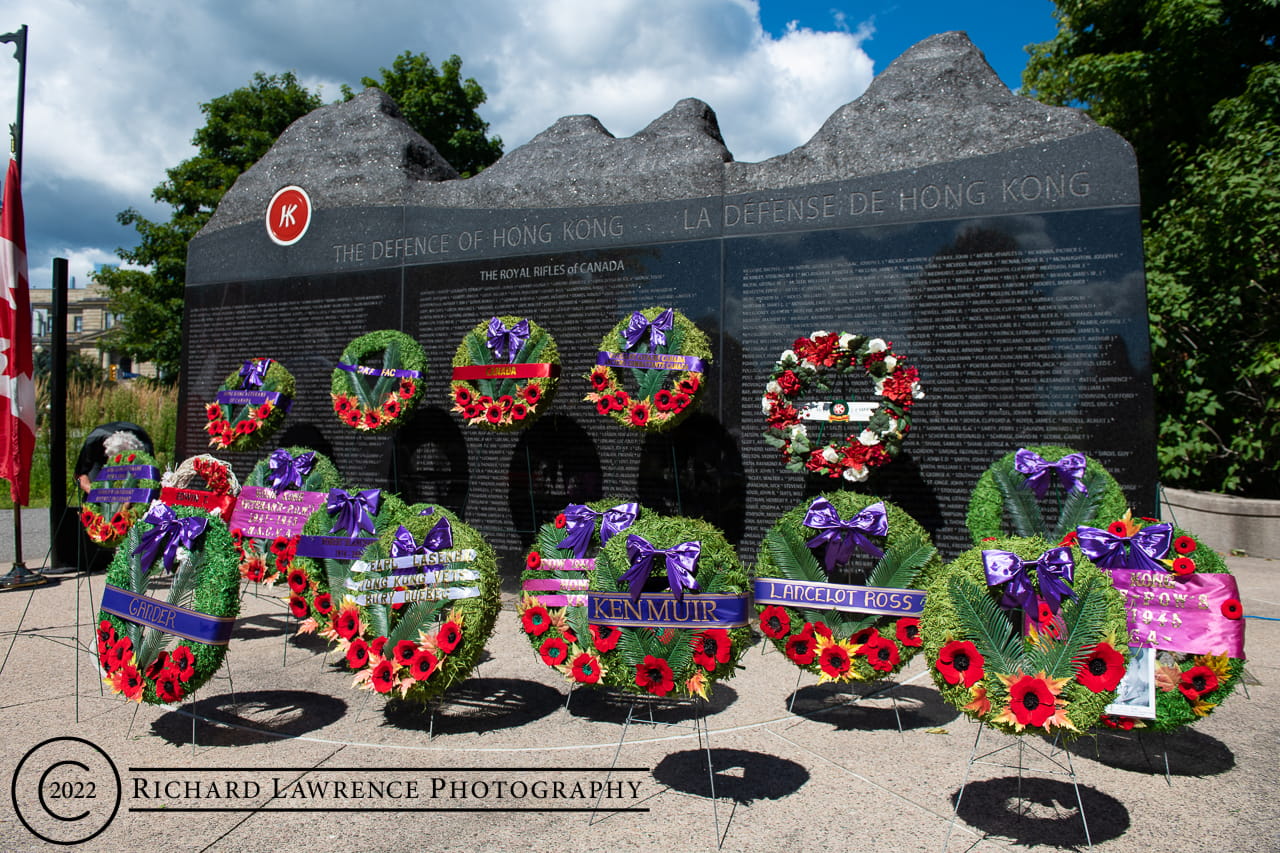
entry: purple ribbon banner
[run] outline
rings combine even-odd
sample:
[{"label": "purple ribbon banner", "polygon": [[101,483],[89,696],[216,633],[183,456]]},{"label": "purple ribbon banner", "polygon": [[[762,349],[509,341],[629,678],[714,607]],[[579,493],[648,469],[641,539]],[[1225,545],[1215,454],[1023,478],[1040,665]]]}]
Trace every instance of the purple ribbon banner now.
[{"label": "purple ribbon banner", "polygon": [[1228,619],[1220,609],[1225,601],[1239,597],[1236,580],[1232,575],[1215,573],[1196,573],[1185,576],[1176,576],[1163,571],[1118,569],[1109,571],[1114,587],[1124,595],[1131,645],[1187,654],[1225,654],[1234,658],[1244,658],[1244,619]]},{"label": "purple ribbon banner", "polygon": [[360,365],[353,365],[339,362],[336,366],[337,369],[355,373],[365,376],[408,378],[414,379],[421,378],[421,373],[415,370],[407,369],[377,368]]},{"label": "purple ribbon banner", "polygon": [[377,541],[376,537],[351,537],[302,535],[299,539],[296,549],[296,556],[321,559],[359,560],[367,546]]},{"label": "purple ribbon banner", "polygon": [[159,469],[154,466],[146,465],[110,465],[101,469],[94,478],[94,482],[103,481],[108,482],[124,480],[131,478],[140,479],[158,480],[160,476]]},{"label": "purple ribbon banner", "polygon": [[124,619],[192,641],[214,645],[226,645],[229,641],[235,621],[234,617],[215,617],[163,602],[108,584],[105,588],[101,604],[101,610],[114,614]]},{"label": "purple ribbon banner", "polygon": [[290,400],[279,392],[271,392],[242,389],[229,389],[216,392],[216,402],[221,405],[250,405],[259,406],[268,402],[274,405],[280,405],[280,399]]},{"label": "purple ribbon banner", "polygon": [[706,373],[706,363],[698,357],[675,354],[645,353],[617,353],[598,351],[596,364],[618,368],[651,369]]},{"label": "purple ribbon banner", "polygon": [[103,489],[91,489],[85,500],[90,503],[109,503],[113,504],[134,503],[150,503],[158,494],[158,490],[150,489],[107,488]]},{"label": "purple ribbon banner", "polygon": [[634,602],[629,592],[606,592],[590,591],[587,596],[588,619],[590,623],[627,627],[671,628],[684,629],[733,628],[747,626],[750,596],[746,594],[686,594],[679,601],[672,592],[643,593]]},{"label": "purple ribbon banner", "polygon": [[919,616],[923,611],[926,593],[918,590],[868,587],[768,578],[754,580],[754,595],[756,604],[773,604],[813,610],[830,610],[904,617]]},{"label": "purple ribbon banner", "polygon": [[537,571],[562,571],[585,572],[595,570],[595,558],[543,558]]}]

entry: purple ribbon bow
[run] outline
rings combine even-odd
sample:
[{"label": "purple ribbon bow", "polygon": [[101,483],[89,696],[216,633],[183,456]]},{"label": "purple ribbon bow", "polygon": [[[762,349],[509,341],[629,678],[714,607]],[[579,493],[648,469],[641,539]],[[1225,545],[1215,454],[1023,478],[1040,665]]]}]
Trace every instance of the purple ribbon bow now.
[{"label": "purple ribbon bow", "polygon": [[423,542],[419,544],[415,541],[412,534],[404,525],[399,525],[389,549],[391,557],[400,557],[427,553],[429,551],[439,551],[453,546],[453,539],[451,526],[447,517],[442,517],[425,536]]},{"label": "purple ribbon bow", "polygon": [[1085,494],[1087,490],[1082,481],[1082,475],[1086,466],[1086,460],[1083,454],[1072,453],[1055,462],[1049,462],[1033,451],[1023,448],[1016,451],[1014,469],[1026,476],[1025,485],[1036,494],[1037,499],[1043,499],[1046,495],[1054,473],[1056,473],[1064,491],[1075,491]]},{"label": "purple ribbon bow", "polygon": [[642,313],[638,311],[634,312],[622,333],[627,350],[634,349],[647,332],[649,338],[649,350],[653,351],[667,343],[666,332],[672,329],[674,324],[674,309],[668,308],[655,317],[652,321],[647,320]]},{"label": "purple ribbon bow", "polygon": [[139,544],[132,553],[141,557],[140,562],[144,570],[150,570],[156,558],[163,552],[163,566],[167,574],[174,572],[174,564],[179,546],[191,549],[196,538],[205,532],[209,519],[195,516],[179,518],[171,507],[163,504],[154,504],[142,520],[152,525],[151,529],[143,533]]},{"label": "purple ribbon bow", "polygon": [[508,329],[499,318],[495,316],[490,321],[487,328],[486,344],[497,358],[505,357],[508,362],[513,362],[523,346],[530,336],[530,327],[528,319],[522,319]]},{"label": "purple ribbon bow", "polygon": [[302,488],[303,478],[311,473],[315,463],[316,453],[312,451],[304,452],[294,459],[286,448],[278,448],[270,454],[268,461],[269,472],[268,486],[276,492]]},{"label": "purple ribbon bow", "polygon": [[1105,530],[1084,526],[1077,527],[1078,543],[1081,550],[1097,567],[1107,569],[1128,569],[1169,572],[1169,568],[1159,561],[1168,554],[1172,544],[1173,528],[1168,522],[1146,526],[1129,537],[1117,536]]},{"label": "purple ribbon bow", "polygon": [[555,547],[572,549],[576,559],[585,558],[589,548],[597,519],[603,518],[600,529],[600,540],[602,545],[607,543],[612,536],[631,526],[636,520],[638,513],[638,503],[630,502],[615,506],[603,512],[597,512],[584,505],[571,504],[564,511],[568,533]]},{"label": "purple ribbon bow", "polygon": [[682,601],[685,589],[696,591],[700,589],[694,577],[700,553],[700,541],[685,542],[668,549],[657,548],[640,536],[631,533],[627,540],[627,556],[632,566],[621,576],[620,581],[628,583],[632,603],[638,602],[657,555],[664,555],[668,585],[678,601]]},{"label": "purple ribbon bow", "polygon": [[253,359],[244,362],[239,374],[242,380],[241,387],[245,389],[255,389],[261,387],[272,359]]},{"label": "purple ribbon bow", "polygon": [[1076,598],[1075,594],[1069,585],[1074,579],[1074,564],[1070,547],[1060,546],[1046,550],[1035,560],[1025,561],[1015,553],[999,550],[983,550],[982,555],[988,586],[1004,585],[1004,595],[999,605],[1006,609],[1020,608],[1033,614],[1038,611],[1036,592],[1030,581],[1029,569],[1035,567],[1041,596],[1054,613],[1058,613],[1063,597]]},{"label": "purple ribbon bow", "polygon": [[331,516],[336,515],[337,519],[328,533],[354,537],[363,531],[371,534],[375,533],[374,516],[377,514],[380,502],[380,489],[365,490],[353,494],[339,489],[331,489],[326,504],[326,510]]},{"label": "purple ribbon bow", "polygon": [[821,531],[817,535],[807,541],[806,545],[812,550],[825,545],[823,552],[823,566],[828,575],[838,567],[849,562],[856,547],[878,559],[883,556],[883,551],[867,538],[866,534],[884,537],[888,532],[887,516],[883,502],[877,502],[867,507],[848,520],[841,519],[834,505],[824,497],[817,497],[810,505],[803,522],[804,526]]}]

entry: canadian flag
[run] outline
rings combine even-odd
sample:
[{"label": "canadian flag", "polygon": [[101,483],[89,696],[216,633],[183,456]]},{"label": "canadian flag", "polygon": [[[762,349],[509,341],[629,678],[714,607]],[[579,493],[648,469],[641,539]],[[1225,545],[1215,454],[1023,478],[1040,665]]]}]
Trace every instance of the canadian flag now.
[{"label": "canadian flag", "polygon": [[17,163],[10,158],[3,194],[3,206],[0,210],[0,285],[3,289],[5,304],[0,305],[0,476],[9,480],[11,497],[16,506],[28,504],[31,460],[35,442],[35,404],[29,293],[23,212]]}]

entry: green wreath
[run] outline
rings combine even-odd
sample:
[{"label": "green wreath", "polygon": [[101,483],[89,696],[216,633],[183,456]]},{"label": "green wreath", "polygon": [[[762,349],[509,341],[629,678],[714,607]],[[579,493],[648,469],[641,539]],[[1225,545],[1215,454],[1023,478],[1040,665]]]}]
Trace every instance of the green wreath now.
[{"label": "green wreath", "polygon": [[[480,658],[500,610],[500,583],[494,550],[475,529],[459,521],[454,514],[437,505],[415,504],[405,509],[397,523],[388,526],[366,552],[365,559],[348,566],[346,574],[330,573],[330,588],[348,590],[338,604],[325,637],[334,641],[355,675],[354,686],[424,705],[467,678]],[[414,545],[430,541],[444,523],[448,527],[451,543],[435,553],[452,552],[465,559],[451,561],[451,569],[438,570],[435,564],[421,566],[421,572],[447,571],[448,577],[396,585],[390,570],[369,561],[393,557],[397,538],[411,535]],[[397,597],[414,598],[413,593],[452,594],[465,597],[415,600],[397,609],[392,602],[373,598]],[[349,591],[348,579],[381,585],[374,591]],[[372,565],[373,571],[358,571]]]},{"label": "green wreath", "polygon": [[80,519],[90,540],[101,547],[114,548],[122,542],[138,518],[146,512],[151,501],[158,497],[161,484],[158,462],[151,456],[140,450],[128,450],[114,455],[100,471],[81,505]]},{"label": "green wreath", "polygon": [[[924,589],[943,564],[927,533],[912,517],[896,505],[857,493],[839,490],[805,502],[783,515],[765,535],[755,570],[758,578],[826,584],[854,584],[881,590]],[[819,676],[820,682],[884,679],[901,670],[922,648],[918,617],[796,607],[777,604],[757,604],[761,630],[796,666]],[[852,544],[818,542],[811,548],[807,543],[827,534],[818,517],[830,518],[826,506],[833,508],[841,520],[863,522],[862,541],[883,552],[878,558],[862,549],[852,560],[828,573],[824,567],[829,558],[834,562],[843,546],[853,555]],[[885,534],[865,533],[879,519],[886,521]],[[902,600],[890,593],[873,598],[885,606]],[[756,583],[756,597],[774,585]],[[820,526],[806,526],[806,516]]]},{"label": "green wreath", "polygon": [[[598,413],[608,415],[625,427],[648,432],[664,431],[676,426],[692,412],[705,385],[703,376],[713,357],[707,336],[683,314],[670,308],[652,307],[621,320],[601,341],[596,365],[587,376],[593,389],[584,399],[595,404]],[[630,374],[631,383],[623,383],[622,374]],[[634,393],[627,390],[628,384],[635,388]]]},{"label": "green wreath", "polygon": [[[579,634],[570,624],[586,625],[586,594],[589,584],[589,574],[595,563],[595,556],[603,545],[601,536],[615,537],[649,514],[643,507],[614,498],[600,500],[581,505],[571,505],[553,521],[541,526],[531,550],[527,553],[521,579],[522,594],[519,609],[524,634],[543,663],[558,670],[571,682],[590,684],[599,682],[600,670],[581,655],[592,656],[611,649],[617,640],[618,627],[589,625],[587,633]],[[547,613],[547,622],[526,623],[524,617],[527,610],[539,606]]]},{"label": "green wreath", "polygon": [[[240,573],[246,580],[257,583],[271,584],[291,569],[295,555],[296,537],[278,537],[268,544],[265,540],[247,536],[237,527],[230,530],[240,561]],[[343,481],[342,475],[329,459],[320,453],[298,445],[287,448],[280,448],[255,464],[243,485],[264,488],[273,488],[278,479],[273,472],[272,460],[274,456],[282,451],[288,454],[289,459],[294,462],[309,453],[310,464],[302,466],[307,470],[299,472],[299,485],[289,484],[285,490],[328,493],[332,489],[341,488]]]},{"label": "green wreath", "polygon": [[[1124,730],[1139,728],[1165,733],[1194,723],[1208,716],[1235,690],[1243,674],[1245,659],[1229,657],[1225,650],[1218,654],[1197,654],[1157,650],[1155,663],[1156,701],[1156,718],[1148,719],[1116,714],[1103,714],[1102,723],[1107,727]],[[1151,609],[1157,625],[1161,624],[1161,591],[1176,597],[1180,585],[1195,574],[1231,574],[1224,560],[1191,533],[1176,526],[1171,527],[1169,552],[1159,561],[1168,567],[1169,574],[1159,577],[1166,587],[1151,587],[1153,601],[1144,603],[1143,598],[1132,602],[1131,607],[1138,612]],[[1129,536],[1158,522],[1152,519],[1134,519],[1127,515],[1107,526],[1107,531],[1118,536]],[[1210,605],[1210,612],[1216,611],[1225,620],[1237,621],[1243,618],[1243,609],[1238,598],[1232,597]]]},{"label": "green wreath", "polygon": [[[335,591],[339,602],[346,593],[345,589],[333,586],[332,579],[336,578],[345,583],[354,559],[297,555],[298,545],[294,544],[295,552],[287,565],[285,576],[290,592],[289,605],[291,614],[301,621],[297,633],[324,632],[329,630],[335,609]],[[407,507],[397,495],[386,491],[372,490],[377,492],[376,511],[369,520],[374,524],[373,533],[358,529],[356,536],[379,538],[404,517]],[[346,530],[333,531],[341,514],[330,513],[327,502],[308,517],[302,535],[318,537],[346,537]],[[369,492],[358,488],[338,490],[351,497]]]},{"label": "green wreath", "polygon": [[[1073,739],[1093,727],[1114,698],[1129,650],[1123,599],[1104,574],[1076,548],[1055,547],[1041,538],[1004,538],[967,550],[944,568],[929,585],[920,627],[929,670],[944,699],[971,717],[1011,734],[1032,733]],[[989,587],[983,552],[1012,554],[1020,561],[1034,561],[1046,554],[1068,554],[1074,567],[1070,587],[1076,598],[1063,597],[1057,613],[1045,602],[1046,584],[1038,567],[1027,570],[1038,609],[1025,611],[1030,630],[1023,633],[1024,609],[1003,607],[1013,582]]]},{"label": "green wreath", "polygon": [[[103,610],[98,614],[97,645],[99,659],[108,687],[133,701],[160,704],[175,702],[198,689],[221,667],[226,651],[225,642],[213,643],[180,637],[118,616],[119,604],[145,596],[153,581],[166,574],[167,539],[149,565],[144,565],[144,555],[134,553],[146,534],[163,525],[146,520],[160,517],[154,507],[145,519],[131,528],[107,571]],[[202,530],[187,544],[176,538],[168,584],[166,604],[223,620],[222,629],[229,634],[229,621],[239,613],[239,576],[229,531],[220,518],[196,507],[168,507],[156,504],[165,519],[181,524],[190,518],[206,522]],[[111,611],[106,609],[108,598],[113,602]]]},{"label": "green wreath", "polygon": [[559,353],[555,341],[547,331],[527,318],[505,315],[482,322],[468,332],[455,353],[450,391],[453,411],[459,413],[468,424],[496,431],[513,431],[527,427],[550,407],[557,388],[560,369]]},{"label": "green wreath", "polygon": [[[910,412],[916,400],[923,397],[918,370],[892,351],[892,342],[860,335],[819,331],[806,338],[796,338],[792,348],[783,352],[774,367],[761,402],[767,425],[764,440],[782,453],[786,469],[798,473],[809,472],[857,483],[867,479],[870,469],[888,464],[899,452],[912,423]],[[847,375],[863,372],[874,382],[874,394],[878,399],[863,430],[847,434],[837,426],[853,420],[850,401],[830,401],[823,407],[796,406],[808,390],[833,391],[824,374]],[[813,420],[826,420],[836,437],[822,446],[815,443],[802,421],[807,415]],[[820,443],[827,429],[824,423],[817,439]]]},{"label": "green wreath", "polygon": [[1065,487],[1053,472],[1046,472],[1044,484],[1057,500],[1048,500],[1057,504],[1056,521],[1051,530],[1035,493],[1027,484],[1028,476],[1015,469],[1015,460],[1019,453],[1029,450],[1047,463],[1057,463],[1077,452],[1065,446],[1032,446],[1004,455],[983,473],[971,493],[965,521],[975,544],[987,538],[1039,536],[1051,541],[1060,541],[1078,526],[1095,524],[1098,519],[1117,518],[1124,514],[1127,504],[1122,488],[1099,462],[1085,456],[1085,466],[1078,478],[1085,491]]},{"label": "green wreath", "polygon": [[[357,337],[345,347],[331,376],[331,397],[334,410],[340,420],[348,426],[363,432],[380,433],[395,429],[411,416],[417,404],[425,393],[427,361],[425,352],[419,343],[407,334],[394,330],[379,330]],[[372,356],[378,356],[378,366],[368,366],[363,363]]]},{"label": "green wreath", "polygon": [[[581,643],[566,654],[574,681],[612,688],[622,692],[660,696],[699,696],[705,699],[712,684],[735,676],[739,659],[753,639],[748,626],[724,628],[629,627],[589,624],[587,613],[569,614],[567,621],[577,638],[592,637],[593,650]],[[728,596],[726,604],[745,597],[749,589],[747,576],[734,550],[717,528],[699,519],[650,515],[632,525],[624,534],[613,537],[598,554],[589,578],[590,592],[628,593],[630,584],[624,578],[634,567],[628,552],[637,537],[658,549],[680,550],[691,543],[698,545],[693,575],[697,590],[683,589],[683,607],[694,610],[700,597],[715,595]],[[641,579],[646,593],[668,590],[672,568],[670,556],[653,560],[648,576]],[[537,605],[524,609],[521,616],[525,633],[545,633],[550,620],[546,609]],[[743,600],[743,623],[747,614]]]},{"label": "green wreath", "polygon": [[269,358],[253,358],[244,362],[242,367],[231,373],[219,388],[215,401],[206,404],[206,431],[210,436],[210,446],[220,450],[249,451],[258,448],[276,431],[284,420],[295,391],[294,378],[279,362]]}]

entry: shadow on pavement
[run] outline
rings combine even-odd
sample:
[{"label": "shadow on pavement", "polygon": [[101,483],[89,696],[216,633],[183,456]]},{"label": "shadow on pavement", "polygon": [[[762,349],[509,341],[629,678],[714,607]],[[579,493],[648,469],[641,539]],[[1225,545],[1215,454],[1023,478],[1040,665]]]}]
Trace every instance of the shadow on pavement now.
[{"label": "shadow on pavement", "polygon": [[[1011,839],[1017,844],[1027,846],[1045,845],[1054,849],[1068,847],[1084,850],[1088,845],[1075,790],[1069,782],[1028,776],[1009,776],[968,783],[960,801],[959,818],[970,826],[988,835]],[[1130,815],[1120,800],[1082,784],[1078,790],[1088,824],[1089,836],[1093,844],[1121,837],[1130,827]],[[951,794],[950,801],[954,805],[958,792]]]},{"label": "shadow on pavement", "polygon": [[283,738],[300,736],[323,728],[341,719],[348,711],[348,702],[330,696],[306,691],[264,690],[221,694],[204,698],[161,716],[151,725],[155,734],[176,746],[192,743],[192,715],[196,716],[195,743],[206,746],[234,746],[270,742]]},{"label": "shadow on pavement", "polygon": [[431,710],[419,704],[391,698],[386,703],[384,714],[388,723],[400,729],[430,731],[437,735],[444,734],[477,733],[518,727],[550,715],[562,706],[564,695],[544,684],[522,679],[472,677],[443,695],[441,703],[435,710],[433,721]]},{"label": "shadow on pavement", "polygon": [[1236,764],[1233,752],[1220,740],[1191,728],[1184,728],[1165,734],[1141,734],[1136,731],[1120,734],[1106,732],[1094,740],[1081,738],[1070,747],[1073,754],[1101,763],[1112,768],[1144,774],[1164,775],[1166,755],[1170,776],[1204,777],[1224,773],[1234,768]]},{"label": "shadow on pavement", "polygon": [[898,706],[896,715],[890,693],[885,684],[849,685],[852,690],[814,685],[803,687],[795,692],[791,713],[829,724],[838,731],[867,730],[897,730],[900,715],[902,730],[931,728],[947,724],[959,716],[959,711],[942,700],[937,690],[911,685],[898,685],[892,689]]},{"label": "shadow on pavement", "polygon": [[[712,766],[715,772],[714,785],[716,798],[728,798],[743,806],[758,800],[777,800],[794,793],[809,781],[811,775],[803,766],[793,761],[754,751],[711,748],[710,753]],[[711,791],[707,767],[707,750],[692,749],[668,754],[651,771],[656,781],[672,789],[697,796],[710,797]]]},{"label": "shadow on pavement", "polygon": [[674,724],[691,722],[701,715],[710,716],[729,707],[739,698],[737,692],[724,684],[715,684],[709,701],[670,700],[653,696],[592,689],[576,689],[569,700],[568,709],[571,714],[594,722],[625,723],[629,707],[635,706],[632,724]]}]

